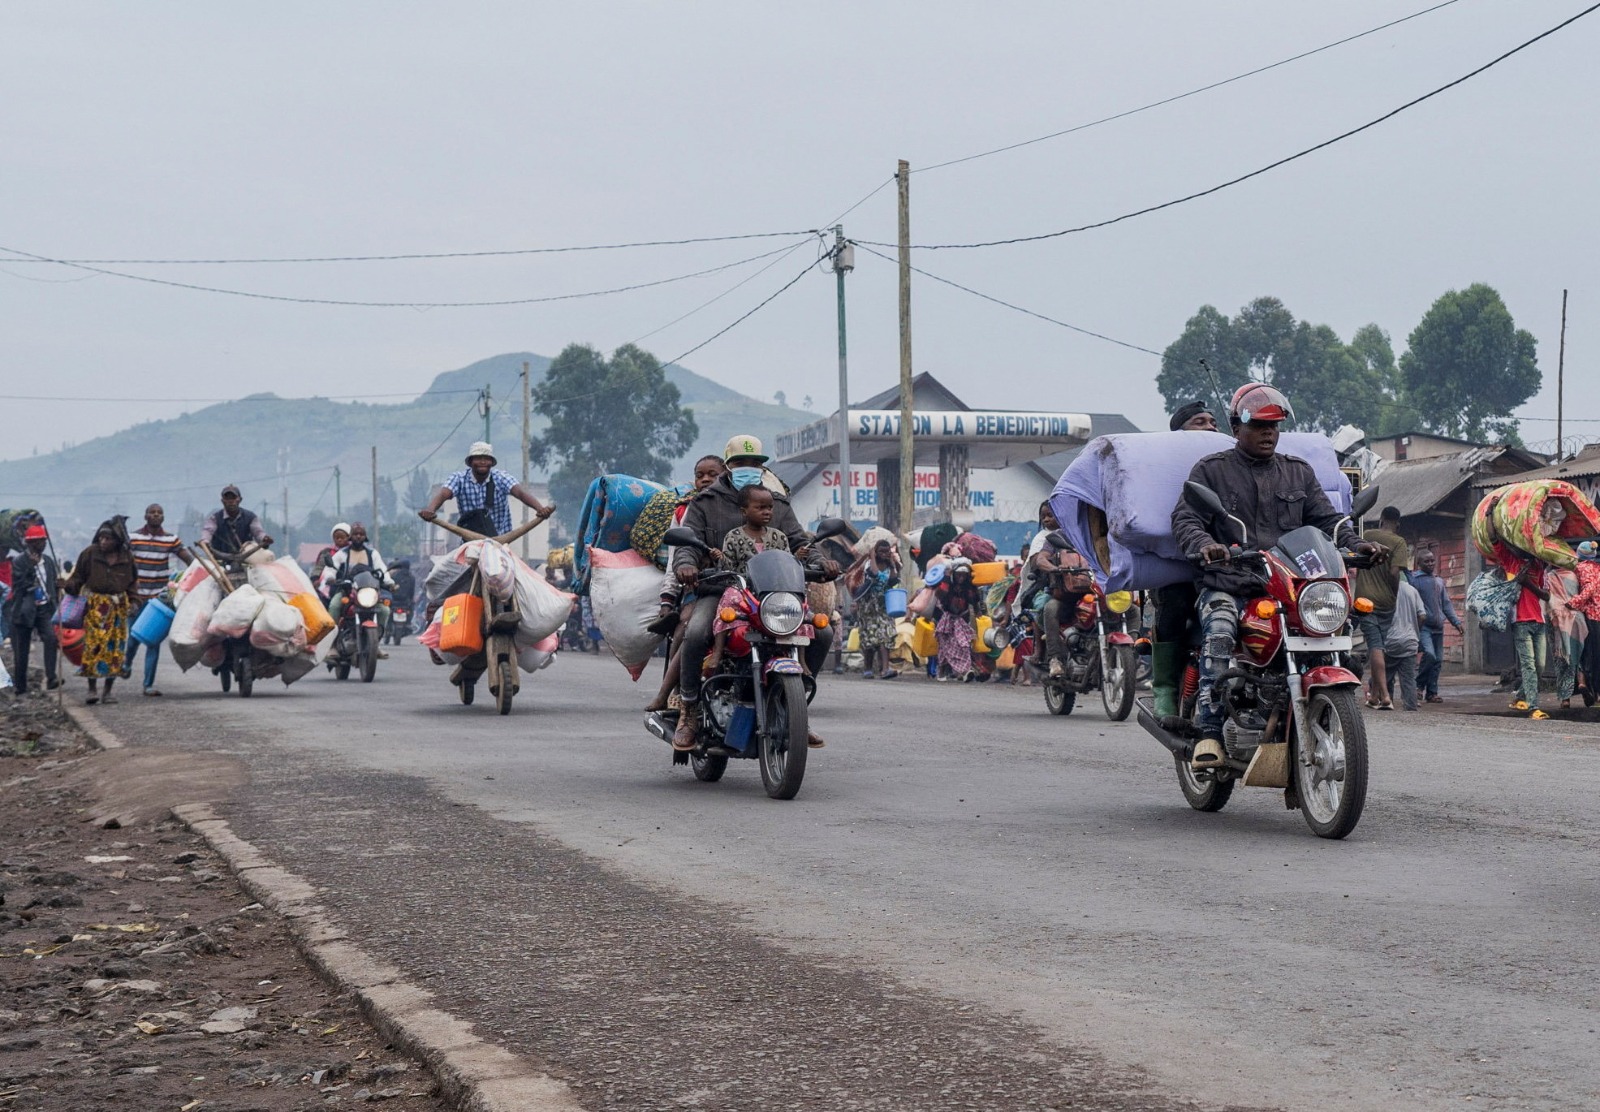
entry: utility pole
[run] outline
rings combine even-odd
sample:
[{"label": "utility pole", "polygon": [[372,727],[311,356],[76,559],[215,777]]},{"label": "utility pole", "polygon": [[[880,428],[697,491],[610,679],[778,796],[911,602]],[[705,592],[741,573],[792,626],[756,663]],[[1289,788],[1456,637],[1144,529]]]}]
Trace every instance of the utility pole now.
[{"label": "utility pole", "polygon": [[288,492],[287,479],[289,474],[291,462],[291,446],[285,446],[279,452],[279,470],[281,487],[282,507],[282,550],[287,553],[292,553],[290,534],[288,503]]},{"label": "utility pole", "polygon": [[339,466],[335,464],[334,471],[336,501],[336,508],[335,517],[337,521],[342,519],[342,493],[341,470]]},{"label": "utility pole", "polygon": [[[522,417],[520,463],[521,486],[526,490],[529,482],[529,465],[531,402],[531,391],[529,363],[525,360],[522,365]],[[522,557],[525,563],[529,555],[529,536],[525,532],[521,540]],[[527,523],[530,511],[526,504],[521,504],[521,523]]]},{"label": "utility pole", "polygon": [[1563,289],[1560,338],[1558,361],[1558,396],[1556,462],[1564,458],[1564,443],[1563,439],[1564,423],[1564,357],[1568,291]]},{"label": "utility pole", "polygon": [[480,396],[480,407],[484,422],[484,441],[492,444],[491,429],[491,384],[486,383]]},{"label": "utility pole", "polygon": [[371,449],[371,464],[372,486],[371,513],[372,521],[369,536],[373,544],[381,546],[379,535],[380,522],[378,494],[377,448],[374,444]]},{"label": "utility pole", "polygon": [[845,241],[841,224],[834,227],[836,239],[833,264],[836,276],[839,383],[839,437],[841,517],[853,524],[853,508],[851,468],[845,286],[845,275],[853,269],[853,247]]},{"label": "utility pole", "polygon": [[899,159],[897,171],[898,199],[900,370],[900,473],[899,480],[900,520],[897,524],[903,569],[910,567],[909,541],[905,535],[912,527],[914,511],[914,480],[915,474],[913,440],[912,351],[910,308],[910,275],[909,162]]}]

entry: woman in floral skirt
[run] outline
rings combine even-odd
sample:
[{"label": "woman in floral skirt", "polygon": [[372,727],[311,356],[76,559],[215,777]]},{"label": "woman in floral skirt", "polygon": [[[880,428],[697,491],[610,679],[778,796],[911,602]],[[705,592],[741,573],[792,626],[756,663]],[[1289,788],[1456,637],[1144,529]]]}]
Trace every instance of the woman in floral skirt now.
[{"label": "woman in floral skirt", "polygon": [[[117,702],[112,693],[114,682],[124,668],[131,600],[136,584],[136,569],[121,517],[103,523],[98,529],[90,546],[82,551],[71,574],[61,585],[64,592],[83,597],[87,604],[84,620],[85,637],[81,671],[88,679],[87,704]],[[103,698],[98,689],[98,682],[103,679],[105,683]]]}]

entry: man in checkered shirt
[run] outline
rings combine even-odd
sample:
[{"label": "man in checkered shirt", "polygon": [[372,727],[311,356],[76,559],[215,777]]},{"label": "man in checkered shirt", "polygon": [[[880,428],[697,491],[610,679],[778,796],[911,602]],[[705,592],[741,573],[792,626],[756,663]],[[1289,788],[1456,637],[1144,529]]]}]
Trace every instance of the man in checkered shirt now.
[{"label": "man in checkered shirt", "polygon": [[514,498],[533,509],[542,520],[554,512],[555,506],[546,507],[527,491],[506,471],[499,469],[491,445],[486,442],[476,442],[471,447],[465,460],[466,468],[450,475],[419,515],[425,521],[434,521],[444,501],[454,498],[458,509],[457,524],[462,528],[488,536],[503,535],[513,530],[510,499]]}]

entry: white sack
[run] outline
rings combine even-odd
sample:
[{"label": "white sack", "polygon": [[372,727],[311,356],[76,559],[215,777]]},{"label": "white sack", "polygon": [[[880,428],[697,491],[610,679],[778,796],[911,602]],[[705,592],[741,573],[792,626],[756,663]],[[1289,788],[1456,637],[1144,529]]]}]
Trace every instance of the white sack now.
[{"label": "white sack", "polygon": [[229,638],[244,637],[250,632],[251,626],[266,600],[262,592],[248,584],[237,588],[218,603],[208,626],[208,635],[217,638]]},{"label": "white sack", "polygon": [[[589,597],[595,623],[607,645],[636,681],[662,639],[645,628],[659,615],[662,574],[653,563],[634,551],[613,553],[591,546]],[[716,600],[703,600],[701,605],[714,605]]]}]

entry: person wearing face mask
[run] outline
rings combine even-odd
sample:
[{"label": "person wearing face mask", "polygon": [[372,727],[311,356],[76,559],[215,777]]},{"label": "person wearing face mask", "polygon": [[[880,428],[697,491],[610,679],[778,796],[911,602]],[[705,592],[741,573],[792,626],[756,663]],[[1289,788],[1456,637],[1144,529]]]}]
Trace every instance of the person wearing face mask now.
[{"label": "person wearing face mask", "polygon": [[[682,526],[692,530],[708,549],[720,549],[728,533],[744,525],[744,513],[740,505],[740,490],[763,482],[763,470],[768,458],[758,437],[740,434],[727,441],[723,456],[728,471],[698,493],[684,515]],[[700,713],[699,699],[703,662],[712,644],[716,605],[706,605],[693,607],[682,635],[679,692],[682,703],[674,744],[677,748],[691,748],[698,732]],[[786,535],[791,551],[800,555],[813,538],[802,528],[786,496],[775,491],[770,525]],[[689,590],[695,589],[701,571],[700,554],[688,547],[679,547],[673,552],[672,569],[677,581]],[[819,658],[827,653],[824,647],[818,651]],[[831,635],[831,627],[818,633]],[[836,564],[830,570],[837,574]]]}]

